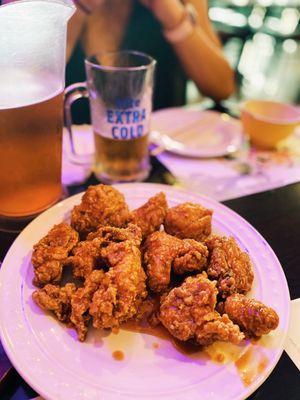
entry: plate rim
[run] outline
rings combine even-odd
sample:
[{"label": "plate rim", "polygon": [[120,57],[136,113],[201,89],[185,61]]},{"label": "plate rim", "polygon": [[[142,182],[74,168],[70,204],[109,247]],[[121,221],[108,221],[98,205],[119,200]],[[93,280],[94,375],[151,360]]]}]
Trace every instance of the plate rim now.
[{"label": "plate rim", "polygon": [[[290,293],[288,283],[283,269],[280,262],[273,249],[260,233],[245,219],[236,212],[227,206],[210,197],[197,192],[175,187],[170,185],[151,183],[124,183],[112,185],[122,192],[122,187],[143,186],[151,186],[160,190],[167,190],[173,192],[179,192],[189,194],[204,199],[213,204],[216,204],[224,210],[232,214],[250,229],[255,232],[259,239],[266,243],[272,256],[279,266],[279,270],[283,278],[283,283],[285,287],[285,291],[289,301],[288,302],[285,317],[287,321],[287,326],[280,338],[280,346],[278,346],[278,351],[273,363],[264,374],[257,377],[253,383],[245,387],[241,395],[240,399],[245,399],[261,386],[268,378],[278,363],[282,355],[290,321]],[[18,358],[17,353],[10,342],[5,328],[0,321],[0,339],[4,350],[11,362],[13,366],[24,380],[38,393],[46,399],[50,399],[45,391],[35,384],[33,376],[20,369],[18,365]],[[3,261],[0,271],[0,290],[2,286],[2,277],[7,269],[6,264],[18,243],[27,233],[37,221],[52,213],[57,208],[64,207],[66,203],[71,202],[78,198],[79,199],[86,192],[82,191],[59,202],[42,213],[26,226],[24,230],[18,235],[9,249]],[[0,298],[0,312],[3,306],[1,301],[3,294]]]}]

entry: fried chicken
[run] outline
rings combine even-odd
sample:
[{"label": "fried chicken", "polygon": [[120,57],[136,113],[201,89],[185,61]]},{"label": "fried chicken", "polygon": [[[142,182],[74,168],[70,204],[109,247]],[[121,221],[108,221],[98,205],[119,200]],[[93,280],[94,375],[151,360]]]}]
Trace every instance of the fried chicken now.
[{"label": "fried chicken", "polygon": [[33,299],[38,306],[44,310],[48,311],[52,311],[56,316],[59,321],[66,323],[70,322],[71,308],[71,299],[76,290],[76,285],[70,283],[65,286],[61,288],[57,286],[51,284],[47,284],[44,288],[34,291],[32,295]]},{"label": "fried chicken", "polygon": [[86,279],[91,273],[95,268],[104,266],[101,257],[101,249],[98,242],[86,240],[79,243],[73,250],[73,256],[68,257],[68,264],[72,266],[72,270],[74,278],[81,278]]},{"label": "fried chicken", "polygon": [[170,283],[171,275],[171,267],[178,274],[182,274],[186,272],[201,271],[206,264],[208,252],[205,246],[193,240],[181,240],[164,232],[155,232],[146,238],[143,248],[144,252],[143,259],[148,279],[148,284],[151,290],[155,292],[162,292],[167,288]]},{"label": "fried chicken", "polygon": [[101,245],[104,246],[114,242],[116,243],[128,240],[130,240],[134,245],[139,246],[142,240],[142,233],[140,228],[136,225],[131,223],[125,228],[118,228],[109,226],[101,227],[95,232],[90,233],[87,237],[87,240],[91,240],[98,239],[98,242],[101,242]]},{"label": "fried chicken", "polygon": [[41,287],[49,283],[59,283],[61,279],[64,264],[71,250],[75,247],[79,240],[78,233],[74,230],[66,223],[60,223],[52,228],[45,237],[40,240],[33,248],[32,261],[35,277],[33,282],[37,286]]},{"label": "fried chicken", "polygon": [[137,312],[141,302],[147,295],[145,282],[146,276],[141,264],[141,257],[140,250],[130,240],[118,243],[113,243],[102,249],[102,256],[106,263],[109,267],[109,271],[105,273],[98,289],[94,295],[90,307],[89,312],[93,319],[93,326],[96,328],[110,328],[117,327],[122,323],[133,317]]},{"label": "fried chicken", "polygon": [[143,247],[144,253],[143,257],[144,265],[148,279],[148,284],[152,291],[157,292],[164,291],[170,283],[171,266],[174,259],[180,250],[181,244],[180,240],[167,234],[164,232],[155,232],[147,237],[146,241]]},{"label": "fried chicken", "polygon": [[86,279],[83,287],[78,289],[73,295],[71,299],[71,311],[70,320],[74,326],[76,330],[80,341],[84,341],[88,330],[88,325],[91,318],[89,314],[89,310],[93,295],[99,287],[101,282],[104,278],[105,272],[102,270],[94,270]]},{"label": "fried chicken", "polygon": [[134,224],[138,225],[141,229],[143,238],[158,230],[163,223],[167,212],[168,206],[165,195],[162,191],[149,199],[144,205],[131,212],[131,220]]},{"label": "fried chicken", "polygon": [[222,237],[214,235],[204,241],[208,248],[210,257],[209,265],[207,271],[209,278],[217,280],[217,288],[222,298],[225,298],[231,294],[236,292],[246,294],[251,288],[254,277],[251,261],[247,253],[243,252],[238,246],[234,238],[232,237]]},{"label": "fried chicken", "polygon": [[192,239],[185,239],[181,241],[181,246],[178,253],[177,253],[172,265],[172,268],[175,274],[183,274],[196,271],[201,272],[207,264],[208,252],[207,247],[203,244]]},{"label": "fried chicken", "polygon": [[187,202],[174,207],[169,209],[165,218],[164,226],[165,230],[168,234],[173,235],[181,239],[193,239],[198,241],[202,241],[206,238],[211,234],[211,223],[213,211],[205,208],[198,204],[191,203]]},{"label": "fried chicken", "polygon": [[71,224],[74,229],[79,232],[81,238],[85,239],[88,233],[96,231],[100,226],[108,226],[121,227],[125,226],[129,221],[130,216],[128,207],[122,194],[117,190],[111,186],[99,184],[99,185],[89,187],[83,196],[81,203],[73,208],[71,216]]},{"label": "fried chicken", "polygon": [[200,274],[194,277],[188,277],[181,286],[173,289],[164,298],[161,303],[159,318],[162,323],[165,327],[173,336],[182,341],[193,340],[202,345],[207,345],[217,340],[226,341],[238,344],[245,336],[241,333],[239,327],[232,322],[225,313],[222,317],[215,309],[217,292],[214,282],[210,281],[205,274]]},{"label": "fried chicken", "polygon": [[89,276],[92,271],[96,268],[101,268],[105,266],[104,260],[102,259],[101,254],[102,249],[112,243],[117,243],[128,240],[138,247],[142,240],[140,228],[130,223],[127,228],[117,228],[108,226],[99,228],[97,231],[89,234],[86,241],[80,242],[73,250],[73,256],[69,257],[68,262],[72,267],[74,277],[84,279]]},{"label": "fried chicken", "polygon": [[247,298],[243,295],[237,293],[228,297],[225,302],[224,310],[232,321],[239,326],[242,331],[249,337],[259,337],[277,328],[279,322],[279,318],[276,312],[272,308],[268,307],[259,301],[251,298]]}]

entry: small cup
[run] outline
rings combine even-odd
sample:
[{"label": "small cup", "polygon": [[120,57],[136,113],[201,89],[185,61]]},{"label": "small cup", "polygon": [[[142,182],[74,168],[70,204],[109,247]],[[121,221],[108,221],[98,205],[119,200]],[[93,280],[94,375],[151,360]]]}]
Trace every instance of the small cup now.
[{"label": "small cup", "polygon": [[242,104],[241,111],[241,120],[243,125],[244,131],[248,134],[253,145],[262,149],[275,149],[279,142],[291,135],[300,122],[300,110],[296,107],[292,105],[270,101],[260,100],[248,100]]}]

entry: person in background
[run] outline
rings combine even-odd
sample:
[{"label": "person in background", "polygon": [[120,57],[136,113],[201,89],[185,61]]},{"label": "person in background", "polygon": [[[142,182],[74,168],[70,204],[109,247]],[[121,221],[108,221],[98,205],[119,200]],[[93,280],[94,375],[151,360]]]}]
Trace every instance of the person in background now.
[{"label": "person in background", "polygon": [[[75,0],[78,9],[69,24],[68,39],[66,80],[67,85],[85,80],[84,58],[104,51],[113,51],[127,49],[146,52],[158,61],[154,97],[154,109],[181,105],[185,104],[186,83],[188,78],[194,81],[201,93],[217,101],[227,98],[234,92],[234,73],[222,52],[220,40],[213,29],[208,16],[207,0],[191,0],[187,1],[173,0]],[[88,109],[75,104],[75,123],[84,123],[89,121]]]}]

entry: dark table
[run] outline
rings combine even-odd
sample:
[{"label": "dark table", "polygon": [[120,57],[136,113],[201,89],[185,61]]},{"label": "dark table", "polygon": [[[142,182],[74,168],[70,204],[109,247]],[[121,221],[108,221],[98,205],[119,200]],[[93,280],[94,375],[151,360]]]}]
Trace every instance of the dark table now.
[{"label": "dark table", "polygon": [[[224,204],[238,213],[251,223],[267,240],[279,258],[286,275],[290,291],[291,299],[300,298],[300,182],[278,189],[240,198],[224,202]],[[284,353],[268,380],[248,399],[255,400],[300,400],[300,374],[297,368],[284,351]],[[23,380],[12,367],[0,385],[0,400],[27,400],[37,395]],[[152,159],[153,170],[148,181],[160,183],[173,184],[175,180],[172,176],[156,158]],[[15,237],[16,236],[0,233],[0,259],[2,260]],[[83,191],[88,185],[97,183],[94,177],[90,177],[88,181],[81,185],[73,186],[68,188],[70,195]],[[6,361],[0,347],[0,365]]]}]

